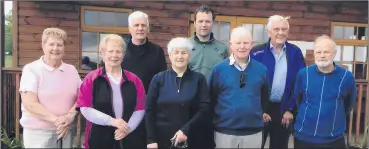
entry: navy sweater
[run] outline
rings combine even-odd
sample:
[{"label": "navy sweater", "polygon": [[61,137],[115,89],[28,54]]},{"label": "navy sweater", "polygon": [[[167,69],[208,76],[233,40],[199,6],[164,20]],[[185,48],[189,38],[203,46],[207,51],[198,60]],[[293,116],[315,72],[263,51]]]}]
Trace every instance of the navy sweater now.
[{"label": "navy sweater", "polygon": [[313,143],[329,143],[341,138],[342,138],[346,127],[346,115],[349,114],[353,107],[356,99],[356,86],[354,78],[351,72],[339,66],[335,66],[335,70],[331,73],[325,74],[319,71],[317,65],[313,65],[300,70],[296,79],[294,92],[293,95],[296,98],[301,99],[298,104],[299,104],[298,113],[294,127],[295,131],[295,137],[300,140]]},{"label": "navy sweater", "polygon": [[260,132],[264,125],[262,116],[267,108],[269,100],[269,90],[267,72],[266,67],[260,63],[252,59],[251,60],[245,70],[246,78],[244,87],[240,89],[240,78],[241,72],[233,65],[229,65],[229,57],[214,67],[211,73],[209,82],[210,96],[211,103],[214,113],[214,118],[213,122],[215,127],[215,130],[221,133],[232,135],[246,135],[252,133]]},{"label": "navy sweater", "polygon": [[[286,45],[287,67],[287,72],[286,83],[284,91],[281,102],[280,112],[283,113],[287,111],[293,112],[294,111],[293,107],[295,106],[296,100],[295,98],[291,98],[291,94],[292,94],[295,76],[296,76],[299,70],[305,67],[305,63],[303,55],[300,48],[293,44],[289,43],[286,40],[285,45]],[[250,54],[251,57],[256,60],[260,62],[266,66],[268,70],[268,78],[270,86],[271,87],[273,80],[274,76],[275,64],[275,59],[272,52],[271,53],[270,44],[270,38],[269,41],[265,43],[258,45],[254,47],[253,48]]]}]

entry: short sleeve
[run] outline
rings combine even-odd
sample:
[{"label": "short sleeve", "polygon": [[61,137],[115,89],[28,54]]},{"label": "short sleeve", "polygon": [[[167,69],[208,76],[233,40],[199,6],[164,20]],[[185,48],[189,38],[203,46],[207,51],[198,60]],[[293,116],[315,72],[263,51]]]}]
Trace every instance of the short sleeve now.
[{"label": "short sleeve", "polygon": [[38,80],[37,76],[32,70],[30,65],[25,65],[23,68],[22,73],[21,80],[20,78],[20,83],[19,92],[24,92],[29,91],[37,94],[38,86]]}]

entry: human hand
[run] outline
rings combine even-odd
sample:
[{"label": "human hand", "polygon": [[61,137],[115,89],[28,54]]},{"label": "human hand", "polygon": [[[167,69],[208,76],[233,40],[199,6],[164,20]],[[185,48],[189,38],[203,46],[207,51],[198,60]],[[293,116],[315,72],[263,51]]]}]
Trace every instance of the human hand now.
[{"label": "human hand", "polygon": [[114,133],[114,139],[116,140],[120,140],[127,136],[129,134],[124,131],[120,129],[116,129]]},{"label": "human hand", "polygon": [[58,127],[56,132],[58,135],[57,139],[59,139],[66,136],[68,134],[69,130],[69,126],[68,125],[63,127]]},{"label": "human hand", "polygon": [[147,149],[158,149],[158,144],[156,143],[152,143],[147,145]]},{"label": "human hand", "polygon": [[125,133],[127,134],[130,133],[130,128],[128,127],[128,123],[127,123],[122,119],[113,119],[112,122],[112,126],[116,127],[116,128],[121,130]]},{"label": "human hand", "polygon": [[263,116],[263,121],[266,122],[272,121],[271,117],[266,113],[264,113]]},{"label": "human hand", "polygon": [[183,142],[187,140],[187,136],[180,130],[178,131],[177,131],[173,138],[171,140],[175,139],[174,147],[175,146],[177,146],[177,144]]},{"label": "human hand", "polygon": [[291,112],[287,111],[286,111],[283,116],[281,122],[281,124],[287,127],[288,127],[288,125],[292,122],[293,118],[293,114]]}]

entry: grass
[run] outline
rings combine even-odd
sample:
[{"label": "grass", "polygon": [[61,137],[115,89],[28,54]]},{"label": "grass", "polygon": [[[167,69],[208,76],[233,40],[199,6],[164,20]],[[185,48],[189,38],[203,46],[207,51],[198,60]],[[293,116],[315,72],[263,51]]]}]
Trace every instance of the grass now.
[{"label": "grass", "polygon": [[12,55],[5,55],[5,67],[12,67]]}]

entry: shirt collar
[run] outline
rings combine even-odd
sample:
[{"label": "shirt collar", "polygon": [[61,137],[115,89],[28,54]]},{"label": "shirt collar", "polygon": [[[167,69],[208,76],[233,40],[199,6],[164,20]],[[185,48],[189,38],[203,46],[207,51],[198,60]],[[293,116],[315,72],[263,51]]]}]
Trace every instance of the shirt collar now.
[{"label": "shirt collar", "polygon": [[60,64],[59,68],[55,68],[47,65],[43,60],[43,57],[45,56],[41,56],[39,60],[43,67],[46,69],[50,71],[54,71],[56,69],[60,69],[58,70],[64,71],[65,69],[65,65],[63,61],[61,61],[61,66]]},{"label": "shirt collar", "polygon": [[[282,51],[285,51],[286,49],[286,44],[284,43],[282,47]],[[270,50],[275,50],[271,42],[270,43]]]},{"label": "shirt collar", "polygon": [[[233,65],[236,64],[236,61],[233,55],[233,52],[229,58],[230,60],[229,65]],[[248,58],[248,62],[245,64],[248,64],[249,63],[251,58],[249,54]]]}]

